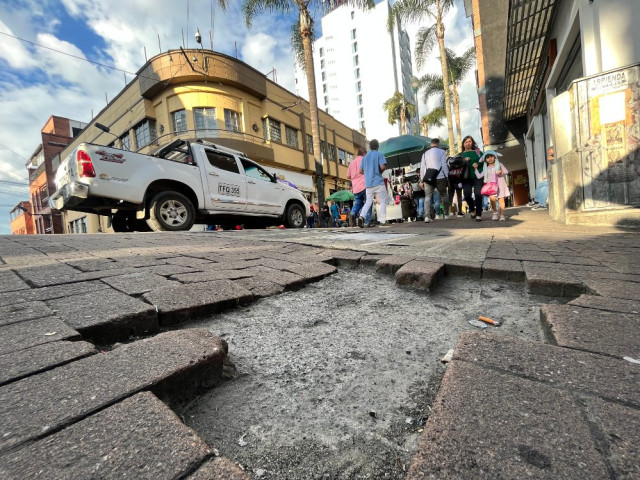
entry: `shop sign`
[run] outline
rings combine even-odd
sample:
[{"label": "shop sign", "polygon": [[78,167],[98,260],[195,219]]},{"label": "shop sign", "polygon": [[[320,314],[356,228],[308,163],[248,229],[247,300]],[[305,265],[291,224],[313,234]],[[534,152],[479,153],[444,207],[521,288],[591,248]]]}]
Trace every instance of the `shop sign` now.
[{"label": "shop sign", "polygon": [[599,95],[605,93],[626,89],[628,86],[628,72],[624,71],[619,71],[592,78],[588,80],[588,87],[590,96]]}]

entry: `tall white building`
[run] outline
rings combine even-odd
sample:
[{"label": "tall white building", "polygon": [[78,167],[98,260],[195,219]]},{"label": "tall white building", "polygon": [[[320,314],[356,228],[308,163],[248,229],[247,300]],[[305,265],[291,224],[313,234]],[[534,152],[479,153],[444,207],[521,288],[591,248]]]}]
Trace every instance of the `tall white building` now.
[{"label": "tall white building", "polygon": [[[318,107],[352,128],[361,131],[370,139],[376,138],[381,141],[401,133],[400,121],[393,125],[388,123],[388,114],[381,106],[397,91],[401,92],[409,102],[416,105],[411,83],[413,73],[409,37],[405,31],[396,26],[391,34],[387,29],[387,20],[390,8],[388,0],[379,3],[372,10],[364,11],[338,0],[325,1],[325,14],[321,21],[322,37],[317,39],[314,45],[314,59]],[[296,94],[308,99],[307,79],[304,70],[297,65],[295,70]],[[419,121],[415,118],[406,123],[407,133],[415,133]]]}]

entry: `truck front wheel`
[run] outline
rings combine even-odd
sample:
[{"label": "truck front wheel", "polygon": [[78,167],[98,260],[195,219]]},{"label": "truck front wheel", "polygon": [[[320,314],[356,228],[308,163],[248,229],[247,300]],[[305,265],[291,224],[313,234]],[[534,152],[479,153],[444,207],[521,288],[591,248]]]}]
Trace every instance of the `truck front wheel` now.
[{"label": "truck front wheel", "polygon": [[289,228],[302,228],[304,225],[306,220],[305,215],[305,211],[303,207],[297,203],[293,203],[287,208],[286,217],[286,222]]},{"label": "truck front wheel", "polygon": [[185,196],[176,192],[169,191],[156,194],[151,200],[149,212],[148,226],[154,231],[177,231],[188,230],[193,226],[195,219],[195,210],[190,200]]}]

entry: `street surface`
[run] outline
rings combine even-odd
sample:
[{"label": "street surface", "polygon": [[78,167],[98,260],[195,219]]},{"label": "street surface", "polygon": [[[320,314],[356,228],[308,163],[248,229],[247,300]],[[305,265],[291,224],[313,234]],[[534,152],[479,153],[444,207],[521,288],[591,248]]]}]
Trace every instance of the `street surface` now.
[{"label": "street surface", "polygon": [[[510,208],[507,222],[471,222],[468,218],[367,229],[260,230],[224,232],[0,237],[0,478],[120,478],[126,474],[141,478],[360,478],[522,478],[637,478],[640,474],[640,238],[637,232],[608,228],[568,227],[551,222],[545,212]],[[300,396],[282,401],[284,424],[292,433],[288,450],[252,452],[278,423],[272,410],[283,395]],[[372,296],[378,283],[394,293],[393,302],[362,295],[326,304],[326,290],[337,292],[360,277]],[[464,323],[482,307],[501,304],[493,314],[505,324],[482,331]],[[424,323],[403,317],[403,299],[429,300]],[[449,312],[442,331],[433,327],[441,305],[455,303],[447,286],[459,294],[460,307]],[[216,425],[204,415],[211,407],[218,419],[235,410],[237,424]],[[455,346],[453,361],[441,367],[439,356]],[[349,457],[348,440],[356,448],[370,463]],[[374,322],[369,331],[354,320],[364,314]],[[318,420],[335,412],[333,431]],[[316,405],[304,411],[306,394]],[[266,412],[253,409],[263,398]],[[428,337],[438,341],[425,348]],[[373,396],[363,397],[367,385]],[[277,354],[288,361],[278,365]]]}]

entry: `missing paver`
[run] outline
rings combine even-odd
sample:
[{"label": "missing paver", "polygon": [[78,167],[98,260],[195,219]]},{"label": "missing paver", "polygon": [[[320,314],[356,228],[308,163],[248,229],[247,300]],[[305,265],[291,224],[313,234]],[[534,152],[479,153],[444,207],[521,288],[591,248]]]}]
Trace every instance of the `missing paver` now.
[{"label": "missing paver", "polygon": [[447,277],[430,293],[397,286],[391,276],[360,269],[343,270],[301,290],[263,299],[249,306],[190,323],[185,328],[205,328],[229,342],[229,358],[235,365],[235,373],[218,387],[205,393],[180,408],[179,413],[186,423],[223,455],[254,471],[264,472],[270,478],[402,478],[417,447],[418,435],[429,413],[445,367],[440,362],[441,357],[454,346],[460,333],[474,328],[467,322],[481,314],[503,321],[501,328],[490,327],[486,334],[513,335],[543,343],[544,337],[539,318],[539,304],[554,300],[525,294],[522,283]]}]

